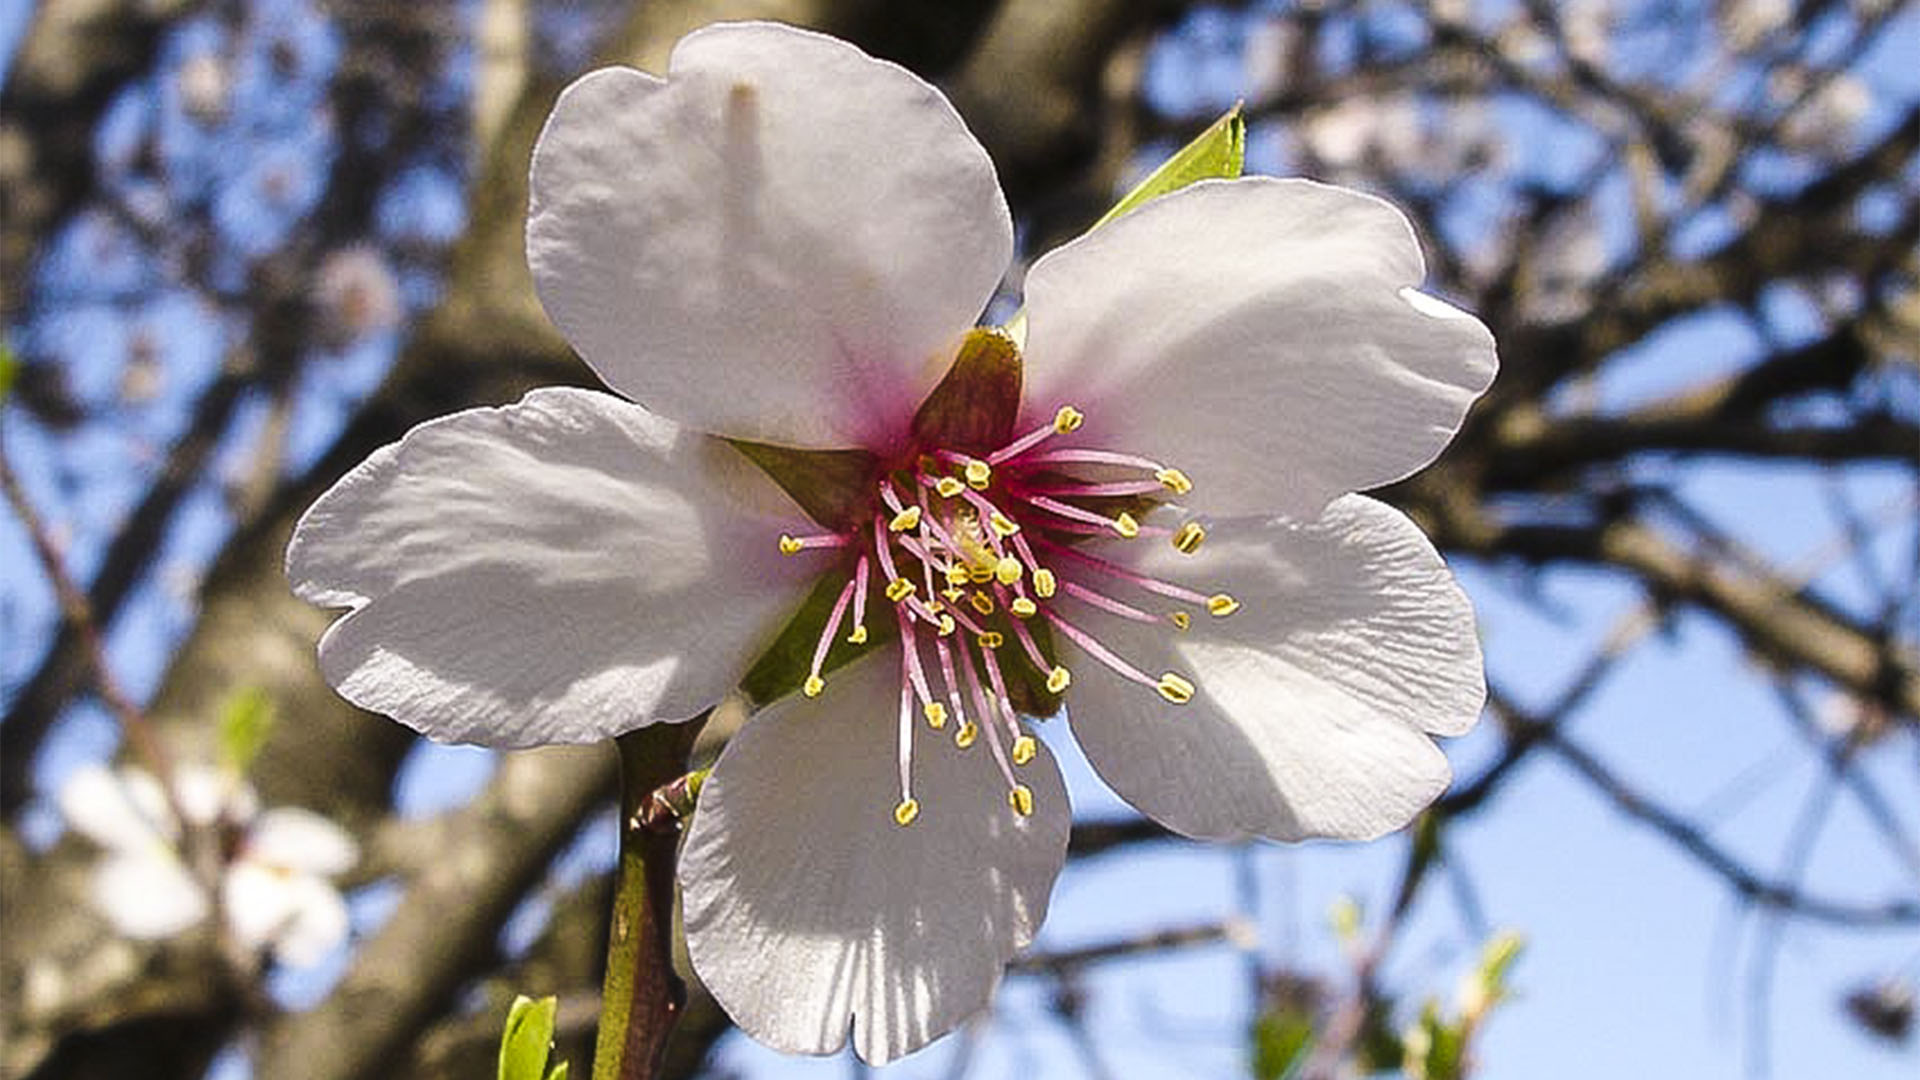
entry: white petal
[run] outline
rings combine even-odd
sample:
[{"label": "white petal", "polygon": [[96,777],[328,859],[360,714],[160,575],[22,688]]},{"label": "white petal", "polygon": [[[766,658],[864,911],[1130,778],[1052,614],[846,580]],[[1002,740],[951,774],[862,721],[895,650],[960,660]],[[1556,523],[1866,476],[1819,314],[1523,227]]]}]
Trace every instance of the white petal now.
[{"label": "white petal", "polygon": [[1457,430],[1470,403],[1488,386],[1496,369],[1492,338],[1478,320],[1414,290],[1425,274],[1415,235],[1400,212],[1374,197],[1306,181],[1252,178],[1199,184],[1157,201],[1042,258],[1028,275],[1028,408],[1039,423],[1069,401],[1087,412],[1081,440],[1152,457],[1184,469],[1196,484],[1195,502],[1227,515],[1281,512],[1308,519],[1335,496],[1400,480],[1433,460]]},{"label": "white petal", "polygon": [[299,807],[277,807],[261,815],[248,833],[243,857],[264,866],[328,877],[346,873],[359,859],[359,848],[351,834],[324,816]]},{"label": "white petal", "polygon": [[362,707],[385,713],[436,739],[506,747],[601,740],[656,720],[685,720],[716,701],[732,686],[805,593],[805,561],[780,557],[777,536],[804,516],[769,479],[723,442],[682,429],[610,395],[559,388],[532,393],[516,406],[468,411],[423,424],[349,473],[305,514],[288,549],[288,572],[298,594],[319,604],[354,606],[319,644],[322,670],[341,694]]},{"label": "white petal", "polygon": [[1459,734],[1473,725],[1485,696],[1482,662],[1470,605],[1424,536],[1402,513],[1363,496],[1334,501],[1322,518],[1306,525],[1244,520],[1216,525],[1198,555],[1188,560],[1163,543],[1140,549],[1142,571],[1168,578],[1188,564],[1184,578],[1204,589],[1229,592],[1243,607],[1223,620],[1198,613],[1187,633],[1100,622],[1100,638],[1153,676],[1172,669],[1189,677],[1199,690],[1188,705],[1169,705],[1150,689],[1109,677],[1084,660],[1068,695],[1073,728],[1095,769],[1124,799],[1177,831],[1201,838],[1370,838],[1401,826],[1446,788],[1450,769],[1426,733]]},{"label": "white petal", "polygon": [[838,1050],[851,1034],[859,1056],[876,1065],[913,1051],[987,1006],[1007,960],[1031,940],[1045,913],[1051,885],[1064,857],[1071,816],[1057,768],[1045,750],[1017,773],[1034,793],[1035,814],[1021,819],[1009,808],[1006,786],[983,739],[963,753],[946,734],[917,725],[913,780],[921,815],[909,828],[896,826],[897,778],[898,653],[864,660],[832,679],[820,699],[795,698],[750,721],[726,749],[702,793],[681,863],[686,935],[695,970],[735,1022],[755,1038],[782,1051],[821,1054]]},{"label": "white petal", "polygon": [[143,850],[177,835],[178,828],[159,782],[144,770],[128,766],[115,772],[89,763],[74,770],[60,788],[57,798],[61,813],[71,828],[110,851]]},{"label": "white petal", "polygon": [[92,898],[96,907],[120,933],[139,940],[156,940],[176,934],[198,923],[207,914],[207,897],[186,867],[170,850],[156,846],[144,850],[109,853],[94,870]]},{"label": "white petal", "polygon": [[173,786],[181,811],[192,825],[204,827],[220,821],[243,824],[258,814],[258,796],[250,784],[226,770],[200,762],[181,762],[174,770]]},{"label": "white petal", "polygon": [[296,967],[312,965],[347,938],[349,916],[343,899],[330,885],[311,875],[281,872],[257,863],[244,861],[234,864],[223,881],[223,902],[229,929],[237,941],[248,950],[271,948],[279,961]]},{"label": "white petal", "polygon": [[717,25],[688,35],[674,48],[667,80],[620,67],[590,73],[563,92],[534,152],[528,256],[541,299],[555,323],[608,384],[666,417],[718,434],[800,446],[878,445],[897,435],[995,289],[1013,251],[1010,218],[989,159],[939,92],[909,72],[823,35],[765,23]]}]

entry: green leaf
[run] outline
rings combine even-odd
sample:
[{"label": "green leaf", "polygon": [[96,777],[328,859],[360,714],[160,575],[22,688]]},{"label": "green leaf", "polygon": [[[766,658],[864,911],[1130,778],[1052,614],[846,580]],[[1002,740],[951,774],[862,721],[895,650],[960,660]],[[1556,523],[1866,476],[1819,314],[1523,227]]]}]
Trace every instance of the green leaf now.
[{"label": "green leaf", "polygon": [[569,1067],[568,1063],[563,1061],[557,1065],[548,1073],[547,1080],[567,1080],[569,1072]]},{"label": "green leaf", "polygon": [[20,366],[10,347],[0,342],[0,403],[4,403],[16,380]]},{"label": "green leaf", "polygon": [[1246,125],[1240,104],[1236,105],[1138,184],[1088,230],[1097,229],[1151,200],[1203,180],[1214,179],[1237,179],[1244,169]]},{"label": "green leaf", "polygon": [[1256,1020],[1254,1028],[1253,1071],[1258,1080],[1286,1080],[1308,1059],[1315,1037],[1313,1017],[1305,1011],[1291,1006],[1281,1006],[1263,1014]]},{"label": "green leaf", "polygon": [[274,725],[276,713],[274,700],[268,692],[258,687],[248,687],[235,692],[225,702],[217,725],[219,754],[223,764],[236,775],[245,775],[264,746]]},{"label": "green leaf", "polygon": [[[537,1000],[522,995],[517,997],[510,1008],[502,1039],[499,1057],[498,1080],[552,1080],[547,1068],[557,1010],[557,998],[551,996]],[[565,1065],[556,1070],[563,1077]]]}]

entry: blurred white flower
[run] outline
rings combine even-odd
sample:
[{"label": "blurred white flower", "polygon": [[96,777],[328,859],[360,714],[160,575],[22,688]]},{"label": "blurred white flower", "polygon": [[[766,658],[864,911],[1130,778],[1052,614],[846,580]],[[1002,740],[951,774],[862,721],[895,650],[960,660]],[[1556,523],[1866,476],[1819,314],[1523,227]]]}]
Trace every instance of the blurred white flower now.
[{"label": "blurred white flower", "polygon": [[327,349],[343,349],[395,328],[405,313],[399,283],[382,251],[370,245],[353,245],[330,253],[319,267],[314,298],[317,338]]},{"label": "blurred white flower", "polygon": [[219,124],[227,115],[231,82],[226,62],[220,56],[201,51],[184,61],[176,73],[177,87],[183,111],[197,123],[209,127]]},{"label": "blurred white flower", "polygon": [[267,950],[280,963],[298,967],[315,963],[347,938],[348,915],[344,899],[328,880],[349,870],[359,858],[352,836],[319,814],[290,806],[261,811],[256,792],[243,780],[208,766],[188,763],[177,768],[172,806],[157,778],[131,765],[112,771],[94,764],[77,769],[60,790],[58,804],[70,827],[105,850],[95,870],[90,897],[97,910],[121,933],[140,940],[164,939],[201,923],[212,907],[207,891],[180,853],[185,833],[174,806],[194,830],[208,830],[222,839],[221,904],[228,930],[247,951]]}]

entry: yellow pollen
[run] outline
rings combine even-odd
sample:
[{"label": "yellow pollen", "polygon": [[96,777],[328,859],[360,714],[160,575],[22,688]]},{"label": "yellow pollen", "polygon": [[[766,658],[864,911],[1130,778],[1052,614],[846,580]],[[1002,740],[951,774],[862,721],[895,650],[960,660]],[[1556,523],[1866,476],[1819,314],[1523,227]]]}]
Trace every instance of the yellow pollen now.
[{"label": "yellow pollen", "polygon": [[1018,618],[1027,619],[1037,613],[1037,605],[1029,598],[1021,596],[1012,600],[1008,606],[1012,614]]},{"label": "yellow pollen", "polygon": [[938,614],[945,610],[945,604],[938,600],[930,600],[927,605],[928,611],[934,614]]},{"label": "yellow pollen", "polygon": [[941,614],[937,630],[937,634],[942,637],[948,636],[954,633],[957,625],[952,616]]},{"label": "yellow pollen", "polygon": [[1037,753],[1037,742],[1031,735],[1021,735],[1014,741],[1010,750],[1010,757],[1015,765],[1027,765]]},{"label": "yellow pollen", "polygon": [[1210,614],[1216,617],[1225,617],[1233,614],[1241,607],[1240,603],[1227,593],[1218,593],[1208,598],[1207,607]]},{"label": "yellow pollen", "polygon": [[1000,537],[1008,537],[1020,531],[1021,527],[996,509],[989,516],[989,524]]},{"label": "yellow pollen", "polygon": [[896,603],[902,602],[914,594],[914,586],[912,582],[904,578],[896,578],[888,583],[885,593],[888,599]]},{"label": "yellow pollen", "polygon": [[1176,468],[1165,468],[1155,472],[1155,477],[1163,486],[1176,495],[1183,495],[1189,493],[1193,486],[1191,481],[1185,473]]},{"label": "yellow pollen", "polygon": [[1123,538],[1132,539],[1139,535],[1140,528],[1138,522],[1130,513],[1123,511],[1112,520],[1112,528]]},{"label": "yellow pollen", "polygon": [[1018,559],[1010,556],[1006,556],[999,559],[995,567],[995,578],[1001,585],[1010,586],[1018,582],[1024,574],[1024,567]]},{"label": "yellow pollen", "polygon": [[1053,425],[1056,434],[1067,434],[1076,430],[1084,423],[1085,415],[1071,405],[1063,405],[1057,410]]},{"label": "yellow pollen", "polygon": [[969,598],[969,603],[977,613],[983,616],[992,615],[995,610],[994,600],[985,592],[976,590]]},{"label": "yellow pollen", "polygon": [[802,687],[804,695],[810,698],[818,697],[824,689],[824,681],[819,675],[809,675]]},{"label": "yellow pollen", "polygon": [[868,628],[863,624],[854,626],[848,637],[848,642],[856,645],[865,644],[869,639]]},{"label": "yellow pollen", "polygon": [[907,827],[915,821],[919,814],[920,806],[917,800],[911,797],[906,797],[896,807],[893,814],[894,821],[901,827]]},{"label": "yellow pollen", "polygon": [[1180,526],[1171,539],[1171,543],[1175,550],[1184,555],[1192,555],[1199,549],[1206,536],[1205,528],[1198,522],[1190,521]]},{"label": "yellow pollen", "polygon": [[904,532],[918,527],[921,520],[921,508],[917,505],[905,507],[889,521],[889,530],[896,533]]},{"label": "yellow pollen", "polygon": [[955,586],[941,591],[941,595],[950,602],[958,603],[965,594],[965,589]]},{"label": "yellow pollen", "polygon": [[939,730],[945,727],[948,717],[947,709],[943,703],[936,701],[926,703],[922,709],[930,727],[934,730]]},{"label": "yellow pollen", "polygon": [[1032,815],[1034,807],[1034,799],[1031,790],[1025,785],[1016,784],[1009,792],[1008,797],[1009,804],[1015,813],[1023,817]]},{"label": "yellow pollen", "polygon": [[1035,593],[1042,599],[1049,599],[1055,595],[1057,584],[1055,576],[1052,571],[1046,568],[1038,568],[1033,571],[1033,584]]},{"label": "yellow pollen", "polygon": [[1004,635],[997,631],[987,631],[978,635],[977,642],[982,649],[998,649],[1004,645]]},{"label": "yellow pollen", "polygon": [[956,563],[947,567],[943,572],[946,581],[952,586],[963,586],[969,582],[969,574],[966,566]]},{"label": "yellow pollen", "polygon": [[977,490],[985,489],[990,485],[991,477],[991,467],[987,462],[977,459],[967,461],[963,471],[966,483]]},{"label": "yellow pollen", "polygon": [[1195,689],[1191,682],[1177,674],[1169,672],[1161,676],[1156,686],[1157,691],[1167,700],[1176,704],[1187,704],[1193,697]]},{"label": "yellow pollen", "polygon": [[1071,673],[1062,666],[1055,666],[1048,675],[1045,686],[1049,692],[1057,694],[1065,690],[1071,683]]},{"label": "yellow pollen", "polygon": [[781,534],[778,543],[780,552],[784,555],[795,555],[803,550],[803,544],[796,538],[788,534]]},{"label": "yellow pollen", "polygon": [[1189,629],[1191,622],[1191,617],[1187,612],[1181,611],[1175,611],[1168,614],[1169,619],[1176,628],[1183,631]]},{"label": "yellow pollen", "polygon": [[968,749],[977,740],[979,733],[978,725],[972,721],[964,721],[957,730],[954,740],[957,747],[962,750]]},{"label": "yellow pollen", "polygon": [[935,483],[935,491],[944,498],[950,499],[959,496],[964,489],[964,484],[957,478],[950,476],[944,476]]}]

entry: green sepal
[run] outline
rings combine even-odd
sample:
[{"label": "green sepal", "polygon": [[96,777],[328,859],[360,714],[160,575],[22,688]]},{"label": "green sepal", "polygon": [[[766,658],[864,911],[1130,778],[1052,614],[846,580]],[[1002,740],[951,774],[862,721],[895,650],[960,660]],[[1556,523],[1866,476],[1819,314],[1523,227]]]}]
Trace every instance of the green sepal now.
[{"label": "green sepal", "polygon": [[221,763],[235,775],[246,775],[270,736],[276,717],[275,702],[268,692],[258,687],[245,687],[229,696],[222,707],[217,726],[217,744]]},{"label": "green sepal", "polygon": [[1151,200],[1203,180],[1240,178],[1244,167],[1246,127],[1241,105],[1236,105],[1163,163],[1131,190],[1088,230],[1097,229]]},{"label": "green sepal", "polygon": [[[1039,720],[1048,719],[1058,714],[1064,700],[1064,694],[1051,692],[1045,684],[1050,671],[1036,670],[1021,648],[1010,642],[1008,648],[1018,649],[1016,661],[1001,665],[1007,681],[1008,696],[1017,713]],[[1026,627],[1042,655],[1056,662],[1058,657],[1049,626],[1043,619],[1027,619]]]},{"label": "green sepal", "polygon": [[1462,1080],[1465,1062],[1466,1034],[1463,1026],[1443,1020],[1436,1002],[1429,1001],[1422,1010],[1418,1022],[1405,1041],[1408,1060],[1403,1061],[1402,1069],[1417,1080]]},{"label": "green sepal", "polygon": [[807,450],[734,439],[726,440],[776,482],[814,522],[831,531],[843,532],[863,522],[872,509],[872,498],[878,474],[878,456],[861,449],[829,450]]},{"label": "green sepal", "polygon": [[19,373],[20,365],[11,348],[0,342],[0,403],[4,403],[10,393]]},{"label": "green sepal", "polygon": [[1316,1040],[1313,1015],[1295,1004],[1284,1003],[1261,1014],[1255,1021],[1253,1031],[1253,1075],[1260,1080],[1287,1080],[1295,1075],[1308,1059]]},{"label": "green sepal", "polygon": [[[799,690],[810,672],[812,654],[846,579],[842,574],[824,574],[769,648],[752,665],[739,687],[757,709]],[[823,678],[844,665],[895,639],[897,634],[891,602],[868,607],[869,640],[857,646],[845,640],[852,628],[850,621],[843,621],[822,667]]]},{"label": "green sepal", "polygon": [[1009,334],[997,328],[975,327],[963,340],[947,373],[916,412],[910,428],[919,446],[936,446],[976,456],[988,454],[1010,442],[1019,409],[1022,384],[1022,360],[1019,347]]},{"label": "green sepal", "polygon": [[566,1063],[559,1064],[550,1072],[547,1067],[557,1011],[557,998],[551,996],[536,1000],[520,995],[511,1005],[504,1029],[499,1053],[498,1080],[565,1080]]}]

